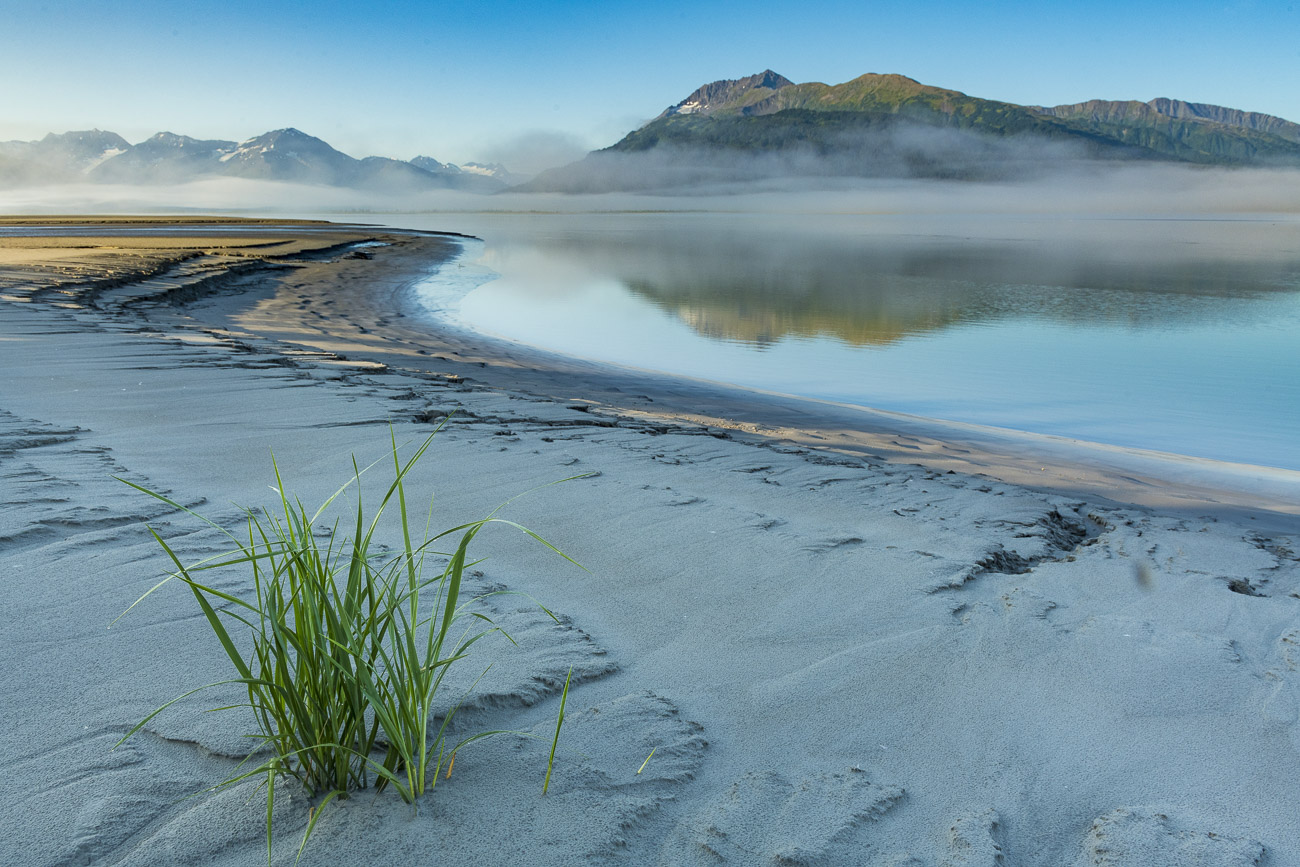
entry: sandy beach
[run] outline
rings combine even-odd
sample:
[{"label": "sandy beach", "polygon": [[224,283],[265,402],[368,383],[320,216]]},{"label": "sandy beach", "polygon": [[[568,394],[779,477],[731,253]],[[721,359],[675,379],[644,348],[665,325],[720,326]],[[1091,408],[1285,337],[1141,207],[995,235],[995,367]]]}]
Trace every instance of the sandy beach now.
[{"label": "sandy beach", "polygon": [[[458,730],[511,730],[469,746],[415,810],[389,792],[363,791],[325,806],[302,863],[879,865],[1044,867],[1300,865],[1300,474],[1199,461],[865,411],[574,360],[437,325],[412,292],[420,279],[462,266],[458,236],[307,222],[0,217],[0,573],[5,574],[1,651],[9,693],[0,716],[7,772],[0,783],[6,864],[265,864],[266,801],[254,781],[188,798],[232,774],[254,726],[242,711],[205,712],[241,699],[227,687],[175,704],[122,747],[110,749],[144,715],[190,688],[230,676],[221,650],[187,590],[168,585],[108,629],[110,623],[169,570],[146,522],[190,561],[224,549],[216,532],[112,478],[129,478],[236,530],[246,508],[273,504],[272,451],[289,490],[314,506],[389,448],[390,429],[407,450],[447,421],[407,484],[440,529],[481,517],[519,493],[576,475],[511,503],[502,514],[536,531],[585,567],[582,571],[505,526],[479,537],[472,591],[519,590],[546,604],[558,622],[518,596],[491,596],[482,608],[514,638],[481,642],[447,694],[458,696],[485,670],[457,719]],[[288,785],[277,791],[273,864],[293,863],[311,804]],[[573,676],[549,793],[540,794],[564,682]],[[229,592],[247,592],[249,577],[235,568],[217,579]]]}]

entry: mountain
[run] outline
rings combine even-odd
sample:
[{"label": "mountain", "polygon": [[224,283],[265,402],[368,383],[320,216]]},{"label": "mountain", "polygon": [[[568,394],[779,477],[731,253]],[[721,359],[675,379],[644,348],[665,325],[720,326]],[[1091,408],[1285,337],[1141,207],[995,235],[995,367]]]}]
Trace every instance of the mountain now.
[{"label": "mountain", "polygon": [[442,163],[432,157],[424,156],[418,156],[408,161],[408,162],[416,167],[433,174],[438,174],[443,173],[451,175],[460,174],[460,168],[454,164],[448,163]]},{"label": "mountain", "polygon": [[114,133],[96,129],[91,131],[71,132],[60,135],[50,134],[35,145],[34,152],[40,159],[56,162],[71,172],[84,173],[131,146],[122,137]]},{"label": "mountain", "polygon": [[0,180],[15,184],[28,179],[36,179],[40,182],[77,180],[103,162],[130,149],[132,145],[115,133],[95,129],[57,134],[49,134],[39,141],[29,142],[12,141],[0,143]]},{"label": "mountain", "polygon": [[441,163],[435,159],[425,156],[416,156],[409,163],[441,179],[448,188],[479,192],[494,192],[520,182],[525,179],[510,172],[503,166],[497,163],[484,164],[476,162],[468,162],[459,166],[449,163]]},{"label": "mountain", "polygon": [[233,149],[219,156],[223,174],[246,178],[339,186],[351,186],[357,170],[358,161],[335,149],[322,140],[292,128],[286,128],[269,132],[240,143]]},{"label": "mountain", "polygon": [[125,149],[93,167],[87,174],[92,180],[117,183],[175,183],[208,174],[216,174],[212,164],[237,146],[232,141],[200,140],[167,132],[160,132],[143,142]]},{"label": "mountain", "polygon": [[335,149],[324,141],[292,128],[271,131],[243,142],[217,158],[222,174],[253,179],[397,192],[444,187],[434,175],[407,162],[381,157],[368,157],[357,160]]},{"label": "mountain", "polygon": [[126,184],[176,184],[209,177],[233,177],[361,189],[390,193],[453,189],[484,193],[495,192],[518,180],[501,166],[467,163],[464,168],[421,156],[410,162],[382,157],[354,158],[297,129],[285,127],[241,142],[197,139],[162,131],[135,146],[113,133],[96,130],[47,136],[39,142],[0,142],[0,186],[13,186],[80,181]]},{"label": "mountain", "polygon": [[1224,165],[1300,165],[1300,125],[1269,116],[1216,106],[1162,99],[1146,103],[1093,103],[1045,108],[981,99],[898,75],[867,74],[841,84],[795,83],[769,69],[755,75],[705,85],[617,143],[574,164],[545,172],[520,189],[565,191],[648,190],[791,176],[922,177],[962,179],[1016,178],[1074,161],[1164,161]]},{"label": "mountain", "polygon": [[1072,126],[1097,132],[1126,143],[1146,148],[1171,157],[1192,162],[1238,164],[1293,162],[1300,151],[1300,125],[1273,116],[1211,105],[1160,98],[1147,102],[1094,100],[1082,103],[1035,109],[1043,114],[1064,120]]},{"label": "mountain", "polygon": [[1101,115],[1115,121],[1149,119],[1156,115],[1185,120],[1203,121],[1273,134],[1294,142],[1300,142],[1300,125],[1271,115],[1243,111],[1210,104],[1193,103],[1165,98],[1157,98],[1146,103],[1105,101],[1099,100],[1076,104],[1036,109],[1060,117],[1073,117]]},{"label": "mountain", "polygon": [[470,161],[460,165],[463,173],[500,182],[508,185],[522,182],[525,178],[511,172],[503,165],[499,163],[482,163]]},{"label": "mountain", "polygon": [[669,116],[700,113],[707,114],[731,110],[739,110],[769,98],[776,90],[795,85],[791,81],[770,70],[741,79],[720,81],[702,86],[685,99],[664,111],[656,120]]}]

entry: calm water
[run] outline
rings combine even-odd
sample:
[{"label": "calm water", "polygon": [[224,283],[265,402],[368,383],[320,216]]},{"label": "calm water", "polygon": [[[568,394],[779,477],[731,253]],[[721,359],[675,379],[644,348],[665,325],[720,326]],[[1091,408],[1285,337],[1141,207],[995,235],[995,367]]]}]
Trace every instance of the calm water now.
[{"label": "calm water", "polygon": [[1182,220],[668,213],[660,214],[459,215],[424,219],[425,226],[473,233],[485,239],[457,271],[458,285],[435,281],[427,288],[431,302],[473,329],[572,355],[779,392],[934,417],[1225,460],[1300,470],[1300,223],[1265,220]]}]

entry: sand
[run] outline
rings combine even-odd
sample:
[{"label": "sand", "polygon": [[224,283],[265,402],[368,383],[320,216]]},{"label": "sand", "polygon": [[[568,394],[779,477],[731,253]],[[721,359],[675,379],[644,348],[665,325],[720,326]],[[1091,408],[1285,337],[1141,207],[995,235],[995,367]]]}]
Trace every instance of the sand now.
[{"label": "sand", "polygon": [[[505,510],[586,566],[584,572],[503,527],[481,536],[475,588],[528,592],[557,613],[558,624],[518,597],[496,596],[483,604],[518,642],[483,645],[455,682],[463,687],[494,662],[467,702],[461,728],[516,730],[469,747],[415,811],[387,791],[328,804],[304,855],[304,863],[449,862],[476,864],[1232,865],[1300,863],[1300,650],[1300,489],[1292,475],[964,428],[785,399],[565,359],[430,324],[410,295],[412,283],[436,268],[457,269],[458,238],[366,227],[233,226],[121,238],[105,225],[71,243],[0,242],[0,574],[5,575],[1,649],[9,692],[0,715],[6,769],[0,789],[6,864],[264,864],[265,802],[252,783],[186,798],[232,773],[252,726],[240,711],[204,712],[239,697],[218,691],[175,705],[119,750],[109,748],[146,713],[189,688],[229,676],[220,649],[184,588],[165,587],[111,628],[107,625],[167,570],[146,521],[193,560],[220,549],[214,532],[112,479],[116,474],[161,491],[234,528],[242,506],[270,505],[271,449],[291,490],[314,504],[346,480],[352,461],[382,457],[391,431],[413,444],[451,416],[411,483],[442,528],[479,516],[521,491],[584,472],[591,476],[533,492]],[[279,790],[273,863],[292,863],[310,805]],[[572,669],[573,685],[549,794],[540,794],[563,678]],[[220,586],[246,590],[249,577],[233,570]]]}]

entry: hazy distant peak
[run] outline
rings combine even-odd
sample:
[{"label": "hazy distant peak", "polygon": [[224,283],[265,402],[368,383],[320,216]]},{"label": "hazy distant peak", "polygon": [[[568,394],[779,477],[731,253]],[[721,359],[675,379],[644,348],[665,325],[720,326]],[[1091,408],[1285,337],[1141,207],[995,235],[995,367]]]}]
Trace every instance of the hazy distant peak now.
[{"label": "hazy distant peak", "polygon": [[162,130],[133,146],[117,134],[98,129],[46,135],[41,141],[0,142],[0,187],[87,180],[99,183],[138,184],[179,184],[214,176],[362,189],[385,193],[412,193],[437,189],[452,189],[483,193],[495,192],[519,180],[498,163],[469,163],[465,169],[423,155],[407,162],[383,157],[353,158],[322,140],[290,126],[239,141],[203,140]]},{"label": "hazy distant peak", "polygon": [[270,131],[243,141],[238,144],[240,149],[264,146],[272,147],[278,144],[286,144],[307,143],[328,146],[323,140],[307,134],[295,128],[283,128]]},{"label": "hazy distant peak", "polygon": [[482,163],[471,161],[465,163],[460,166],[461,171],[468,172],[480,175],[494,177],[506,175],[508,173],[504,166],[499,163]]},{"label": "hazy distant peak", "polygon": [[119,135],[113,132],[96,129],[77,131],[70,131],[60,134],[50,133],[40,140],[40,144],[46,147],[54,145],[65,147],[98,147],[102,148],[121,147],[130,147],[129,143]]},{"label": "hazy distant peak", "polygon": [[665,110],[659,117],[678,115],[705,114],[732,109],[738,109],[770,97],[775,91],[794,84],[790,80],[769,69],[759,73],[736,80],[719,80],[700,87],[685,99]]},{"label": "hazy distant peak", "polygon": [[287,144],[306,143],[323,145],[329,147],[323,140],[305,133],[295,128],[290,127],[270,131],[252,140],[269,144],[283,143]]},{"label": "hazy distant peak", "polygon": [[[335,149],[326,142],[294,128],[284,128],[271,131],[239,143],[235,148],[221,155],[220,161],[227,164],[231,170],[249,177],[271,177],[289,180],[311,180],[326,183],[337,183],[337,178],[348,171],[347,166],[356,161]],[[326,171],[321,177],[317,170],[322,168]]]},{"label": "hazy distant peak", "polygon": [[217,140],[199,140],[189,136],[181,135],[166,131],[157,133],[135,147],[151,151],[173,148],[183,148],[207,151],[226,151],[234,148],[237,144],[231,141]]},{"label": "hazy distant peak", "polygon": [[71,131],[61,134],[49,133],[36,146],[45,154],[57,154],[75,161],[97,160],[107,151],[123,151],[131,147],[130,143],[116,133],[96,129],[83,131]]},{"label": "hazy distant peak", "polygon": [[454,164],[448,163],[443,163],[429,156],[421,155],[409,160],[409,163],[425,171],[435,174],[448,173],[455,174],[460,172],[460,168]]},{"label": "hazy distant peak", "polygon": [[51,173],[74,177],[86,174],[102,163],[130,149],[130,143],[116,133],[94,129],[93,130],[71,131],[60,134],[50,133],[38,142],[30,142],[25,148],[26,156],[45,166]]},{"label": "hazy distant peak", "polygon": [[517,183],[521,180],[500,163],[467,162],[463,164],[443,163],[431,157],[418,155],[407,163],[428,173],[450,188],[472,190],[483,192],[493,192],[511,184]]},{"label": "hazy distant peak", "polygon": [[333,148],[328,142],[288,126],[237,142],[225,140],[203,140],[162,130],[133,146],[114,132],[91,130],[46,135],[41,141],[0,142],[0,187],[80,180],[103,183],[136,184],[176,184],[216,176],[363,189],[386,193],[408,193],[437,189],[452,189],[489,194],[519,180],[498,163],[470,163],[464,168],[422,155],[409,162],[382,157],[354,158]]}]

